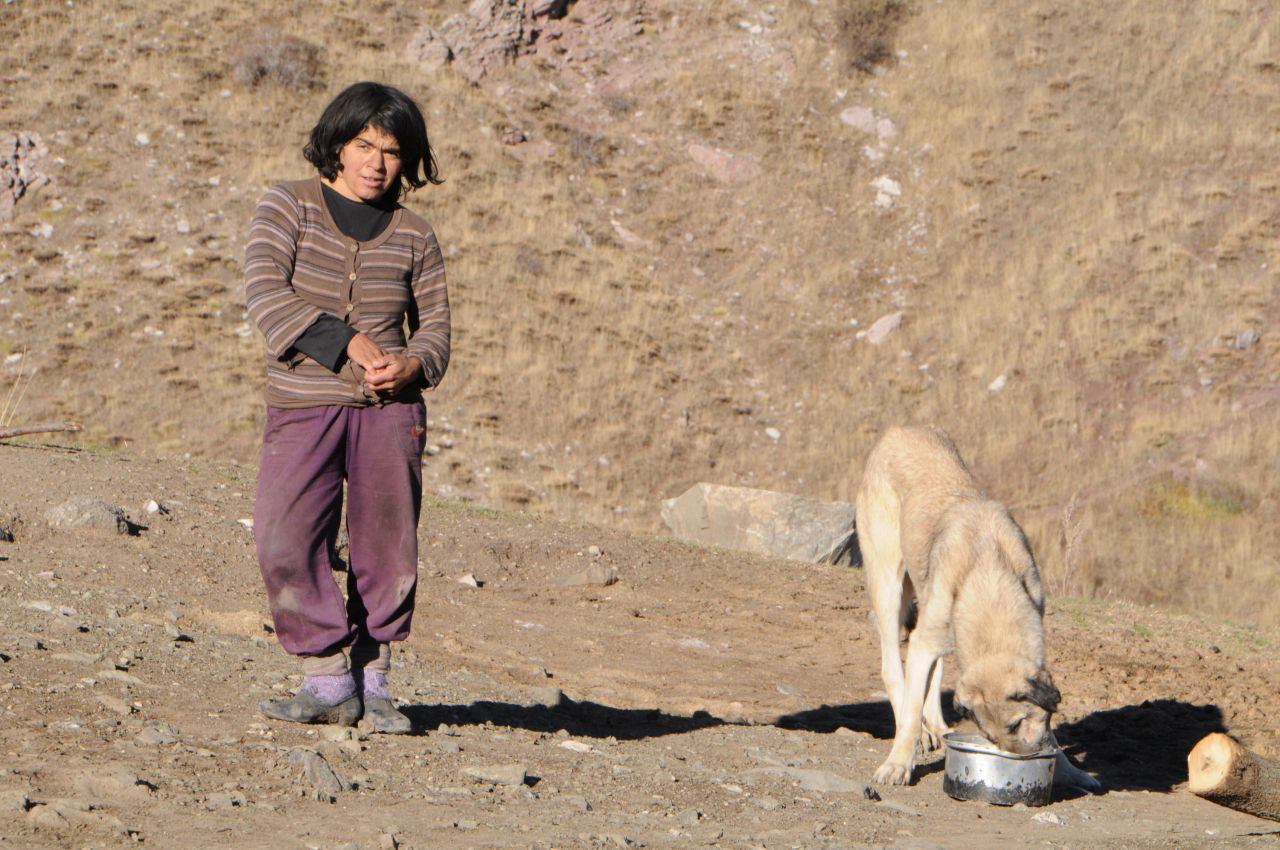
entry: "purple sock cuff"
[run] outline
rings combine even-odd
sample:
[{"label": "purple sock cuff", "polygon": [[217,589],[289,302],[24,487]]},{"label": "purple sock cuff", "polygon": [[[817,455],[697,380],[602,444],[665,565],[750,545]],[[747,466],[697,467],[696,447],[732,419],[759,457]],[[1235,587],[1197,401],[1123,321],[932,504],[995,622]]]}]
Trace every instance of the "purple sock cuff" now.
[{"label": "purple sock cuff", "polygon": [[308,676],[302,688],[325,705],[338,705],[355,695],[355,684],[353,676],[349,673],[339,675],[326,675]]},{"label": "purple sock cuff", "polygon": [[367,699],[371,698],[390,699],[386,684],[386,674],[380,672],[366,671],[363,680],[363,696]]}]

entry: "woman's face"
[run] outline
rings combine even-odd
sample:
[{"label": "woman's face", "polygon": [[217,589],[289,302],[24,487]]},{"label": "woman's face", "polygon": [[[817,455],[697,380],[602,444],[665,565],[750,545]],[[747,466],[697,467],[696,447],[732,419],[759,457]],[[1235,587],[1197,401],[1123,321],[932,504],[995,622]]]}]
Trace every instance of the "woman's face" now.
[{"label": "woman's face", "polygon": [[398,142],[393,136],[372,125],[368,125],[354,138],[345,144],[339,152],[340,168],[335,180],[328,184],[348,199],[364,202],[378,201],[395,183],[400,176],[401,162]]}]

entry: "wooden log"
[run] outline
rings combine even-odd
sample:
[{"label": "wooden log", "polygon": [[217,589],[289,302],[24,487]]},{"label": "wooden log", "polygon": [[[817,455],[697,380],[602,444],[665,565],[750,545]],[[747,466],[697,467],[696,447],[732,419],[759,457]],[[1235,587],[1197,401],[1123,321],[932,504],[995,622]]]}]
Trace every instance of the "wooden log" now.
[{"label": "wooden log", "polygon": [[1221,805],[1267,819],[1280,820],[1280,762],[1264,758],[1247,750],[1231,737],[1221,733],[1212,733],[1197,743],[1188,756],[1189,791]]},{"label": "wooden log", "polygon": [[0,427],[0,439],[30,434],[60,432],[77,432],[83,429],[77,422],[51,422],[30,425],[18,426]]}]

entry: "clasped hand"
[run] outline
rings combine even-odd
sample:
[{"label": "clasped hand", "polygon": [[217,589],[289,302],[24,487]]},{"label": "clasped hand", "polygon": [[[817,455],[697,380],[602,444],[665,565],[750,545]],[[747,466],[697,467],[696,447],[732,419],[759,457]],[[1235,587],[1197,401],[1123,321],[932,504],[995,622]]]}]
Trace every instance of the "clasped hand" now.
[{"label": "clasped hand", "polygon": [[387,353],[380,346],[364,333],[357,333],[347,345],[347,356],[365,370],[365,385],[371,390],[381,395],[395,395],[421,376],[422,365],[418,359],[397,353]]}]

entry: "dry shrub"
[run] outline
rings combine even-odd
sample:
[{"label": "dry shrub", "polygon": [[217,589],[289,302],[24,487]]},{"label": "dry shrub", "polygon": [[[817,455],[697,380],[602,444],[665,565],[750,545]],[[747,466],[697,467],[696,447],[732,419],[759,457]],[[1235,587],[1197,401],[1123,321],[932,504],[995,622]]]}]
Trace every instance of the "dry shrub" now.
[{"label": "dry shrub", "polygon": [[845,0],[837,13],[837,29],[840,47],[846,52],[849,63],[855,68],[865,73],[872,73],[875,67],[889,62],[894,56],[893,39],[910,10],[907,0]]},{"label": "dry shrub", "polygon": [[265,83],[289,89],[303,89],[320,86],[322,82],[319,76],[320,58],[320,47],[287,34],[272,26],[261,26],[247,35],[233,69],[236,80],[249,88]]}]

